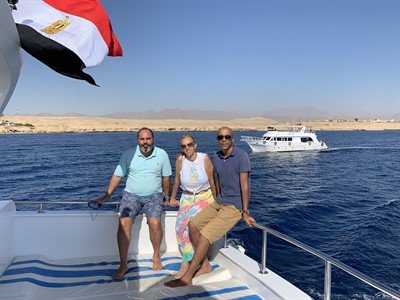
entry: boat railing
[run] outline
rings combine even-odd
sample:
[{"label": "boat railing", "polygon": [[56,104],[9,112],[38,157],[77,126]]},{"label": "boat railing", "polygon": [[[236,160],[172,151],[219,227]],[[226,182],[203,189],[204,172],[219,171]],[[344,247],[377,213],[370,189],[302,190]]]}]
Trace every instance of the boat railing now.
[{"label": "boat railing", "polygon": [[266,127],[266,131],[277,131],[296,132],[312,132],[311,127],[310,127],[307,129],[306,130],[307,127],[303,125],[293,125],[277,124],[279,125],[272,126],[268,126]]},{"label": "boat railing", "polygon": [[240,140],[243,141],[258,141],[262,140],[262,138],[253,136],[241,136]]},{"label": "boat railing", "polygon": [[[88,206],[88,202],[82,201],[59,201],[55,202],[49,201],[14,201],[14,202],[16,206],[25,205],[38,205],[38,213],[45,213],[45,205],[61,205],[65,206],[74,205],[81,205]],[[115,206],[115,212],[119,212],[119,208],[120,202],[107,202],[102,205],[104,206]]]},{"label": "boat railing", "polygon": [[[321,259],[325,262],[324,291],[324,300],[331,300],[331,279],[332,265],[344,271],[354,277],[390,296],[396,299],[400,299],[400,292],[395,290],[380,283],[368,276],[362,273],[332,257],[323,253],[320,251],[286,235],[275,230],[259,224],[258,223],[254,223],[252,228],[256,228],[262,230],[263,234],[262,241],[261,267],[260,274],[266,274],[268,273],[266,265],[267,263],[267,235],[268,233],[304,250],[309,253]],[[224,237],[224,247],[227,248],[227,234]]]}]

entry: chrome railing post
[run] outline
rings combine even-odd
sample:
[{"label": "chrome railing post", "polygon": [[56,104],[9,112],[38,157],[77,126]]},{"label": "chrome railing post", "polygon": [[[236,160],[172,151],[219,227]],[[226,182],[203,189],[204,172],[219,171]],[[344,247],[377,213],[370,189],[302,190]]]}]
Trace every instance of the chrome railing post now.
[{"label": "chrome railing post", "polygon": [[41,203],[39,204],[38,213],[44,213],[45,212],[44,209],[43,203]]},{"label": "chrome railing post", "polygon": [[119,212],[120,205],[119,201],[116,205],[116,207],[115,212]]},{"label": "chrome railing post", "polygon": [[224,237],[223,241],[224,247],[225,248],[229,247],[227,245],[227,234],[225,234]]},{"label": "chrome railing post", "polygon": [[260,271],[261,274],[266,274],[268,273],[266,269],[266,265],[267,247],[267,232],[266,228],[263,228],[263,236],[262,253],[261,262],[262,268]]},{"label": "chrome railing post", "polygon": [[325,271],[324,290],[324,300],[330,300],[331,298],[331,268],[332,266],[330,261],[326,260],[325,261]]}]

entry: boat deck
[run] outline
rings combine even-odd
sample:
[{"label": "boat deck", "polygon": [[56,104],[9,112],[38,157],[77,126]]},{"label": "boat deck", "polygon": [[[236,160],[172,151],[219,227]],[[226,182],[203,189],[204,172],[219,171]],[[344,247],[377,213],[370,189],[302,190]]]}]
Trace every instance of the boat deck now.
[{"label": "boat deck", "polygon": [[230,272],[214,262],[212,273],[195,277],[194,286],[177,288],[165,287],[164,282],[172,279],[180,266],[181,258],[179,252],[172,252],[162,255],[163,269],[159,271],[153,271],[151,255],[130,255],[129,260],[129,270],[124,279],[117,281],[111,280],[111,276],[119,266],[119,256],[81,258],[77,259],[50,260],[42,256],[21,256],[16,258],[0,278],[0,291],[1,299],[195,299],[262,299],[239,280],[232,278]]}]

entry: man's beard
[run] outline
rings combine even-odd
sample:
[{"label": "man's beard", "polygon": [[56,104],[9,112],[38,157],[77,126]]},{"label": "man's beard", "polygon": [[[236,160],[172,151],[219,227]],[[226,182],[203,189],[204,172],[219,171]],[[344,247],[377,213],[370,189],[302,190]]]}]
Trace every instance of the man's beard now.
[{"label": "man's beard", "polygon": [[152,145],[142,145],[144,146],[140,146],[140,151],[144,154],[150,154],[153,150],[154,146]]}]

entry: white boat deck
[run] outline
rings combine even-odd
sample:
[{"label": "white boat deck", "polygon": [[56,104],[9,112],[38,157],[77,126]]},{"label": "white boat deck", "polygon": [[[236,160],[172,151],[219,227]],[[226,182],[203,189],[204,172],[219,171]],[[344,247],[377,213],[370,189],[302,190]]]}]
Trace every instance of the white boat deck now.
[{"label": "white boat deck", "polygon": [[178,288],[171,288],[164,286],[164,282],[173,279],[172,275],[176,273],[180,266],[181,259],[180,254],[175,252],[162,255],[163,269],[159,271],[153,271],[151,255],[131,255],[129,259],[129,271],[123,280],[115,281],[109,278],[119,266],[119,256],[81,258],[77,259],[50,260],[42,256],[23,256],[16,258],[3,274],[0,280],[0,294],[2,299],[194,299],[262,299],[248,287],[237,279],[233,279],[229,271],[220,267],[216,262],[211,263],[214,269],[212,273],[195,278],[195,286]]},{"label": "white boat deck", "polygon": [[130,247],[129,272],[122,281],[111,281],[111,276],[119,266],[119,260],[116,237],[119,215],[111,211],[92,212],[72,210],[38,212],[34,211],[16,211],[15,204],[11,201],[0,201],[0,300],[13,299],[211,299],[311,299],[305,293],[270,270],[265,274],[260,272],[260,264],[233,247],[222,248],[222,239],[211,246],[208,254],[214,269],[211,273],[200,276],[193,281],[194,286],[177,288],[165,287],[164,282],[171,279],[180,266],[181,260],[175,235],[176,211],[166,211],[161,220],[164,231],[164,237],[161,244],[163,270],[153,272],[151,257],[153,252],[145,217],[137,216],[132,232],[132,241]]},{"label": "white boat deck", "polygon": [[[177,245],[175,234],[176,211],[166,211],[162,218],[164,236],[161,246],[163,269],[159,271],[152,271],[152,250],[146,219],[142,216],[137,216],[132,232],[132,242],[130,246],[129,271],[124,278],[118,281],[111,280],[111,276],[119,266],[119,258],[115,235],[118,224],[118,216],[115,212],[103,211],[94,214],[79,210],[69,210],[45,212],[41,209],[37,211],[17,211],[13,201],[0,201],[0,300],[31,299],[112,299],[226,299],[311,300],[310,296],[266,267],[265,260],[267,232],[292,244],[325,261],[325,299],[331,299],[331,267],[335,266],[392,297],[400,300],[400,293],[386,286],[331,257],[275,230],[256,224],[255,228],[263,230],[263,241],[261,265],[232,246],[224,247],[222,239],[211,246],[208,253],[213,269],[212,273],[201,275],[193,280],[193,286],[174,288],[165,287],[164,283],[172,279],[180,266],[181,258]],[[48,206],[55,204],[48,202]]]}]

